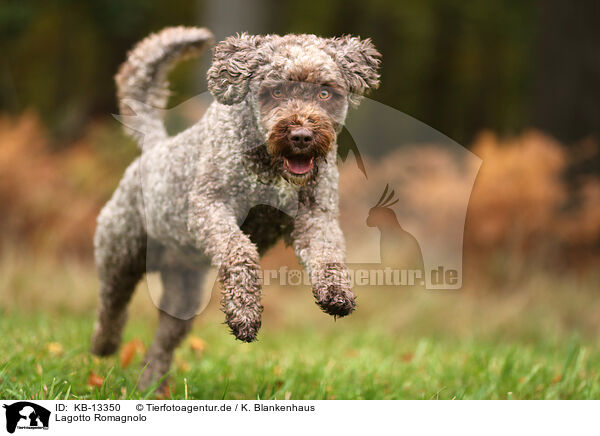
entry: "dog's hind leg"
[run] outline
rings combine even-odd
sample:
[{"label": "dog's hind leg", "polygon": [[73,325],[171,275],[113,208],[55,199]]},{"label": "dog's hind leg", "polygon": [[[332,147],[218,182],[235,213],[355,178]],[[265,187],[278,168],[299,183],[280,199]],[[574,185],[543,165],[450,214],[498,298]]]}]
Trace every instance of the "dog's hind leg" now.
[{"label": "dog's hind leg", "polygon": [[[161,278],[163,285],[163,293],[160,301],[159,314],[159,322],[154,340],[146,355],[145,362],[146,366],[139,382],[138,387],[143,390],[159,380],[167,373],[170,367],[175,349],[191,329],[195,315],[203,300],[203,291],[202,287],[205,274],[209,267],[208,262],[193,269],[181,266],[171,266],[161,269]],[[161,384],[165,386],[165,381]]]},{"label": "dog's hind leg", "polygon": [[97,319],[91,341],[91,352],[102,356],[114,353],[120,345],[122,332],[127,318],[126,306],[130,300],[136,285],[146,271],[147,236],[143,224],[142,218],[134,208],[136,192],[131,186],[121,185],[112,198],[99,215],[94,242],[96,263],[100,280],[100,301]]}]

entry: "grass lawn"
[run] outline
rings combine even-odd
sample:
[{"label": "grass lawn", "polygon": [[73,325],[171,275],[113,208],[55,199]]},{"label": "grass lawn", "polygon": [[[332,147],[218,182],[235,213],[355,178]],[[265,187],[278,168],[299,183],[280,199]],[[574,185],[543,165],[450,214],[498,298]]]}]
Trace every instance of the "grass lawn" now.
[{"label": "grass lawn", "polygon": [[[223,323],[218,296],[214,291],[206,309],[195,322],[193,332],[176,352],[167,398],[182,399],[564,399],[600,399],[600,302],[597,295],[600,279],[595,276],[588,279],[543,275],[529,275],[527,282],[513,282],[508,289],[485,290],[469,284],[464,290],[443,292],[357,288],[358,308],[351,316],[335,321],[318,310],[308,289],[265,287],[263,323],[258,342],[247,345],[234,340]],[[97,304],[97,279],[91,263],[56,262],[46,257],[21,256],[11,253],[0,258],[0,399],[121,399],[156,398],[157,391],[140,392],[134,387],[142,369],[142,348],[149,346],[158,318],[147,287],[141,283],[130,306],[131,319],[125,330],[124,344],[139,343],[140,347],[126,346],[131,363],[123,367],[121,354],[100,360],[87,352]]]},{"label": "grass lawn", "polygon": [[[309,328],[297,328],[292,331],[263,331],[257,344],[240,344],[227,334],[225,326],[214,322],[196,329],[176,354],[169,398],[178,399],[492,399],[583,399],[600,398],[600,354],[597,349],[573,337],[567,340],[530,343],[489,340],[436,338],[403,339],[376,329],[355,331],[341,335],[333,330],[324,332]],[[122,369],[120,356],[103,359],[92,357],[87,351],[93,319],[89,317],[13,313],[1,315],[0,327],[3,334],[0,343],[0,397],[4,399],[123,399],[156,398],[156,391],[140,392],[134,388],[141,369],[141,353],[136,354],[129,366]],[[150,326],[135,320],[128,326],[125,340],[139,338],[147,345],[152,333]],[[91,373],[101,378],[90,383]]]}]

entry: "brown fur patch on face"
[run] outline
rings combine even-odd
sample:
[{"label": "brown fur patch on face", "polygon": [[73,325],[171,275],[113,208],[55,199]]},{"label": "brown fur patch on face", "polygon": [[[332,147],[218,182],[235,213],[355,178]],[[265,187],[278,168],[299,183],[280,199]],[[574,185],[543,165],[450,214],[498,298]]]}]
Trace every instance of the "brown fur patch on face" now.
[{"label": "brown fur patch on face", "polygon": [[312,155],[316,157],[325,157],[329,151],[331,145],[335,139],[335,132],[333,126],[328,117],[322,115],[317,111],[306,110],[301,113],[292,113],[279,119],[270,131],[267,142],[267,149],[272,156],[281,156],[287,153],[293,153],[294,150],[288,139],[288,134],[291,127],[305,127],[309,129],[313,132],[314,138],[313,143],[310,148],[303,153]]},{"label": "brown fur patch on face", "polygon": [[[262,82],[258,94],[258,99],[261,122],[266,131],[266,152],[271,158],[271,167],[279,171],[287,180],[300,185],[304,185],[317,176],[318,164],[324,160],[336,140],[337,133],[341,128],[345,115],[346,107],[344,90],[323,83],[319,84],[302,81],[279,80],[274,82],[270,80]],[[310,136],[299,143],[298,136],[291,136],[298,127],[310,132]],[[319,76],[310,76],[311,69],[305,69],[306,74],[296,78],[311,79]],[[323,97],[323,91],[327,91]]]},{"label": "brown fur patch on face", "polygon": [[301,82],[316,83],[320,83],[323,81],[320,73],[316,69],[299,66],[289,72],[288,80],[292,81]]},{"label": "brown fur patch on face", "polygon": [[[344,90],[334,85],[326,83],[317,84],[305,82],[289,81],[264,82],[259,89],[259,107],[263,123],[268,129],[283,117],[282,113],[287,112],[288,114],[297,113],[301,115],[304,110],[318,112],[319,116],[328,117],[337,133],[343,123],[346,113],[346,94]],[[331,95],[326,99],[319,98],[319,94],[325,90]],[[280,91],[280,97],[276,98],[272,95],[274,90]]]}]

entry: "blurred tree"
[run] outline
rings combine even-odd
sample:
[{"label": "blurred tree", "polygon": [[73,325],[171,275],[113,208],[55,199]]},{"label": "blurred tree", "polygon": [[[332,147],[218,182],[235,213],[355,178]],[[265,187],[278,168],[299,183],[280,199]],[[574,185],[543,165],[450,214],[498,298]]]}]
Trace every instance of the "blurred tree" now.
[{"label": "blurred tree", "polygon": [[565,2],[557,0],[548,0],[539,3],[538,26],[537,61],[535,78],[534,123],[543,130],[552,134],[561,140],[569,142],[578,140],[593,134],[600,140],[600,3],[596,0],[580,0],[576,2]]},{"label": "blurred tree", "polygon": [[[57,139],[75,138],[92,117],[107,117],[116,110],[113,76],[133,44],[151,32],[170,25],[207,25],[220,38],[238,31],[266,33],[313,33],[330,36],[348,33],[372,38],[383,55],[382,86],[371,97],[419,119],[463,144],[469,144],[477,132],[487,127],[505,135],[517,133],[535,120],[537,125],[563,139],[572,139],[598,130],[599,117],[598,74],[598,1],[583,0],[576,5],[557,1],[509,0],[502,2],[465,2],[442,0],[374,0],[367,3],[362,0],[305,0],[301,2],[222,0],[173,0],[166,2],[151,0],[89,0],[83,3],[72,0],[2,0],[0,11],[0,46],[3,54],[0,66],[0,110],[16,112],[32,107],[38,111]],[[177,69],[173,74],[174,104],[203,89],[206,58],[200,68],[196,62]]]},{"label": "blurred tree", "polygon": [[2,91],[2,108],[16,112],[35,106],[56,137],[67,139],[77,136],[90,118],[99,115],[105,116],[116,111],[113,77],[127,50],[145,34],[175,23],[196,24],[195,3],[189,0],[173,0],[166,2],[139,0],[122,1],[116,0],[90,0],[83,2],[71,0],[49,0],[42,2],[30,0],[4,0],[0,12],[0,37],[3,60],[0,78]]}]

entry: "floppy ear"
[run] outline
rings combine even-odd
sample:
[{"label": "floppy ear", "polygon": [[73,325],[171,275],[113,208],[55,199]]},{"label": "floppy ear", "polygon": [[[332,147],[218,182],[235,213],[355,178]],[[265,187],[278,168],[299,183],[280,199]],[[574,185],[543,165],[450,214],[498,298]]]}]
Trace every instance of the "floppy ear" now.
[{"label": "floppy ear", "polygon": [[255,71],[258,64],[258,55],[256,50],[263,37],[259,36],[252,36],[245,33],[227,38],[215,46],[213,50],[213,60],[207,74],[209,90],[220,103],[229,105],[237,103],[243,100],[249,90],[249,79]]},{"label": "floppy ear", "polygon": [[376,89],[379,85],[379,68],[381,55],[374,46],[370,38],[364,39],[347,35],[339,38],[333,38],[332,41],[336,51],[334,57],[341,70],[348,85],[348,89],[354,96],[350,95],[350,101],[353,103],[358,103],[359,97],[365,93],[368,89]]}]

